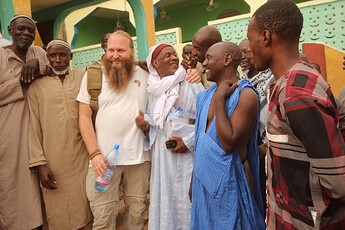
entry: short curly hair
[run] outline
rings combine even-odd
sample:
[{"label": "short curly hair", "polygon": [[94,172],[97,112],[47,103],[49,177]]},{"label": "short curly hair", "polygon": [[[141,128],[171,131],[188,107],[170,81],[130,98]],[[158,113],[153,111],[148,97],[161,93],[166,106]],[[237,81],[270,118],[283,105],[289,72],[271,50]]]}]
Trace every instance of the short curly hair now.
[{"label": "short curly hair", "polygon": [[274,33],[284,40],[298,43],[303,25],[303,17],[299,9],[296,4],[289,0],[270,0],[256,10],[257,11],[253,14],[253,18],[255,15],[255,26],[258,31],[261,32],[264,30],[268,30],[272,33]]}]

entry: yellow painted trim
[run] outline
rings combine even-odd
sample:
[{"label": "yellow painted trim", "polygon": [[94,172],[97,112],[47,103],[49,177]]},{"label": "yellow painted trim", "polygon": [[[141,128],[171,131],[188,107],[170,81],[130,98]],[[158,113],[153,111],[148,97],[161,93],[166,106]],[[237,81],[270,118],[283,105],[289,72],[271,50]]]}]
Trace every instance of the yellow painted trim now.
[{"label": "yellow painted trim", "polygon": [[43,48],[44,44],[43,44],[42,40],[38,31],[36,31],[34,43],[34,45],[39,46]]},{"label": "yellow painted trim", "polygon": [[327,76],[327,80],[331,87],[334,96],[338,97],[340,92],[341,88],[345,86],[345,72],[343,69],[343,57],[345,53],[334,48],[326,45],[324,46],[325,54],[325,59]]},{"label": "yellow painted trim", "polygon": [[25,0],[13,0],[14,13],[17,14],[25,14],[31,16],[31,1]]},{"label": "yellow painted trim", "polygon": [[148,40],[148,47],[155,45],[155,31],[154,16],[153,5],[153,1],[151,0],[141,0],[145,14],[146,25]]}]

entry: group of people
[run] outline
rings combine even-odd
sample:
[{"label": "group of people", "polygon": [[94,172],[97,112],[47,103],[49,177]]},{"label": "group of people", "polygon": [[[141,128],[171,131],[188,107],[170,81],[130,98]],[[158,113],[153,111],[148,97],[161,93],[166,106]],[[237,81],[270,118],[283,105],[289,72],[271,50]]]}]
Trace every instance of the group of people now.
[{"label": "group of people", "polygon": [[[254,14],[249,23],[247,37],[239,45],[223,41],[220,32],[213,26],[204,26],[194,34],[191,45],[183,50],[183,59],[181,63],[174,47],[168,44],[159,44],[150,48],[145,61],[147,68],[141,68],[134,59],[134,45],[130,34],[120,30],[104,36],[102,46],[105,51],[97,68],[84,71],[70,70],[69,64],[73,57],[70,46],[66,41],[54,39],[46,47],[46,51],[32,44],[36,29],[35,22],[27,15],[15,15],[7,28],[14,42],[0,49],[0,150],[0,229],[40,229],[42,225],[50,229],[115,229],[119,203],[119,187],[122,183],[125,205],[125,229],[144,229],[145,196],[150,192],[149,229],[339,229],[345,227],[345,165],[344,120],[344,99],[340,98],[338,106],[329,86],[316,69],[300,59],[298,44],[303,22],[302,14],[296,5],[288,0],[276,0],[265,3]],[[94,188],[96,177],[102,177],[107,171],[107,154],[115,144],[119,144],[118,163],[108,189],[102,193]],[[98,70],[100,87],[93,89],[90,74]],[[242,68],[243,76],[239,76],[238,67]],[[98,91],[95,98],[93,90]]]}]

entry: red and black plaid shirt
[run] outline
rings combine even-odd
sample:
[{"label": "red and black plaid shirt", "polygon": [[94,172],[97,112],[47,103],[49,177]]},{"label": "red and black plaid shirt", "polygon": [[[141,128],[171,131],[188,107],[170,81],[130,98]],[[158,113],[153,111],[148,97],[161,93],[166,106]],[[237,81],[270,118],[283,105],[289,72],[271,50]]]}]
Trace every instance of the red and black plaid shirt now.
[{"label": "red and black plaid shirt", "polygon": [[269,140],[269,148],[267,158],[267,183],[268,202],[267,229],[345,229],[345,145],[340,131],[337,126],[338,120],[338,114],[333,96],[329,86],[319,74],[302,61],[295,65],[270,88],[270,101],[267,119],[267,136]]}]

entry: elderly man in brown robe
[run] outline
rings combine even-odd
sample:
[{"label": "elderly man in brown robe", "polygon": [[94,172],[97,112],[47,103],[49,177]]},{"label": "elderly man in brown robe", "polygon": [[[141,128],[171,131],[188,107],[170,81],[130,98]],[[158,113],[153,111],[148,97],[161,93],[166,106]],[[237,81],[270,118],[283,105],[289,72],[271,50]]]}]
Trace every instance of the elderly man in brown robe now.
[{"label": "elderly man in brown robe", "polygon": [[36,27],[34,21],[29,17],[25,15],[16,15],[12,19],[8,28],[9,33],[13,39],[13,43],[0,49],[0,153],[0,229],[32,229],[36,228],[42,224],[42,216],[39,189],[36,173],[29,170],[28,165],[29,160],[28,153],[28,145],[27,134],[28,130],[29,114],[26,97],[29,84],[35,80],[39,74],[40,67],[45,68],[48,63],[45,51],[39,47],[35,46],[31,46],[35,36]]},{"label": "elderly man in brown robe", "polygon": [[37,169],[42,190],[47,218],[49,230],[91,229],[92,223],[92,214],[90,208],[89,202],[86,196],[85,183],[88,167],[88,153],[83,141],[79,128],[78,121],[78,104],[76,99],[84,72],[69,70],[69,65],[72,55],[70,47],[68,43],[62,40],[55,39],[47,45],[47,56],[52,70],[47,76],[37,80],[30,87],[28,93],[28,101],[30,113],[29,132],[29,146],[30,162],[29,167]]}]

